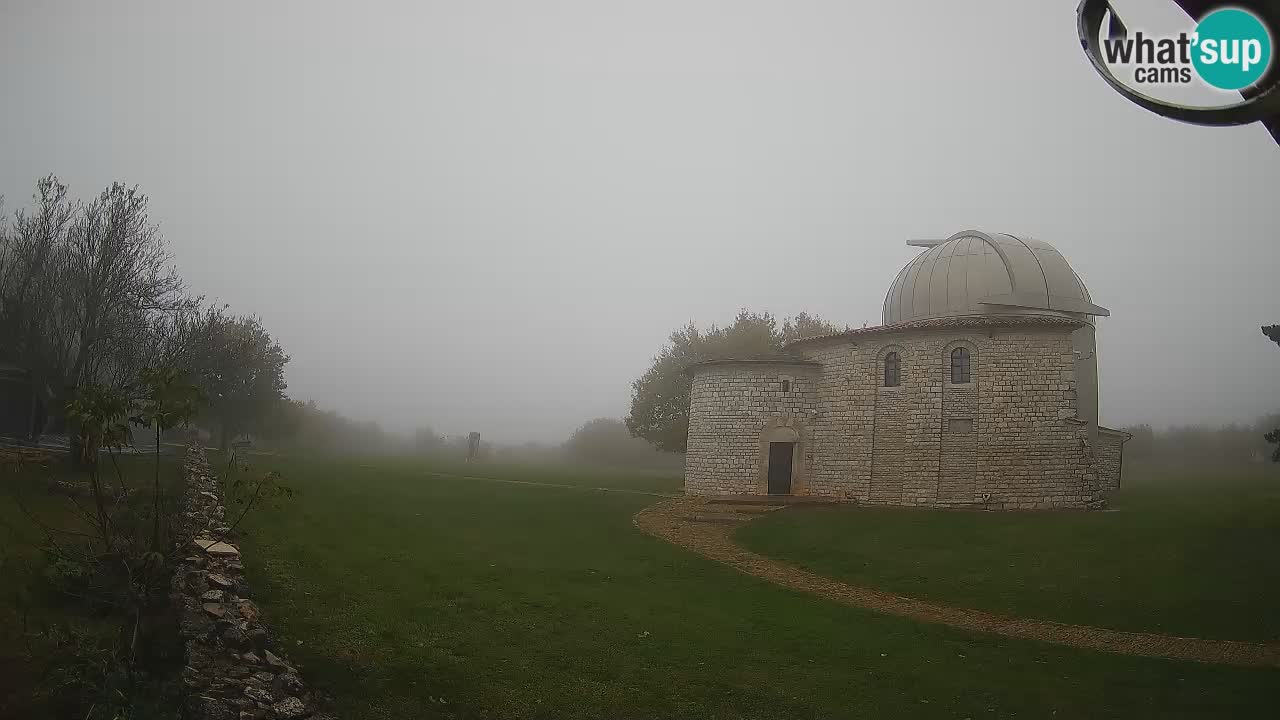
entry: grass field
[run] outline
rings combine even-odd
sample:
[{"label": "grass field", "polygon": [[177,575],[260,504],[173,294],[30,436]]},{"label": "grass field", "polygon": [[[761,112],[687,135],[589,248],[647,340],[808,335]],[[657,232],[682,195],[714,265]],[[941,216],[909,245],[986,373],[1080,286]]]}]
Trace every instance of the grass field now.
[{"label": "grass field", "polygon": [[983,513],[890,508],[791,508],[746,526],[735,535],[739,543],[755,551],[845,581],[948,604],[1011,615],[1128,630],[1225,639],[1280,641],[1280,528],[1280,473],[1255,470],[1206,475],[1139,473],[1111,503],[1117,513]]},{"label": "grass field", "polygon": [[[427,465],[418,460],[401,461],[409,472],[435,473],[460,476],[481,475],[503,480],[587,487],[601,487],[662,494],[680,494],[682,490],[682,476],[678,473],[643,470],[629,470],[613,468],[586,468],[581,466],[548,464],[540,465],[472,464],[464,462],[433,458]],[[391,460],[367,467],[377,470],[387,469]]]},{"label": "grass field", "polygon": [[[772,586],[642,534],[631,526],[631,515],[659,498],[614,492],[552,488],[428,475],[456,469],[414,461],[308,461],[259,458],[261,469],[278,468],[298,493],[289,503],[253,516],[244,543],[252,582],[279,637],[313,682],[335,695],[338,713],[345,718],[457,717],[462,718],[1209,717],[1267,716],[1280,698],[1280,672],[1122,657],[956,631],[844,607]],[[645,474],[477,465],[460,473],[624,489],[676,489],[678,480]]]}]

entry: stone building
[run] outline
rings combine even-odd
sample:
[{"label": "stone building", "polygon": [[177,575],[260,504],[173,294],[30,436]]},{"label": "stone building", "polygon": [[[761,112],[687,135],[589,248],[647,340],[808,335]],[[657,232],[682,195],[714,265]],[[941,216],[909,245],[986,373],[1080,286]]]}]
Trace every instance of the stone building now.
[{"label": "stone building", "polygon": [[1093,303],[1083,283],[1060,253],[1044,241],[966,230],[944,241],[910,242],[926,249],[903,268],[887,290],[881,325],[795,341],[786,347],[786,357],[768,360],[718,359],[691,366],[692,382],[685,486],[688,494],[705,496],[787,494],[873,504],[1020,509],[1102,506],[1107,491],[1119,487],[1124,433],[1100,426],[1094,320],[1110,312]]}]

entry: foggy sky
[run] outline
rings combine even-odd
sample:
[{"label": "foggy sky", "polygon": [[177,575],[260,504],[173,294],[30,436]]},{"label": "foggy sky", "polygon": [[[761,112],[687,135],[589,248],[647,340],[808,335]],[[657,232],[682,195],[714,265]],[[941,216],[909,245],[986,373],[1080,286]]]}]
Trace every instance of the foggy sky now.
[{"label": "foggy sky", "polygon": [[[1075,38],[1075,0],[887,3],[780,1],[317,3],[71,3],[0,0],[0,188],[6,213],[27,204],[37,178],[54,171],[85,199],[116,179],[141,186],[191,290],[260,317],[292,356],[287,373],[290,395],[395,429],[477,430],[496,441],[559,441],[586,418],[625,415],[632,381],[677,325],[729,322],[741,306],[787,316],[804,310],[855,326],[879,324],[883,296],[898,270],[917,252],[904,241],[972,228],[1031,235],[1055,244],[1112,316],[1098,325],[1103,424],[1245,421],[1280,407],[1280,352],[1257,328],[1280,319],[1280,150],[1262,128],[1202,129],[1159,118],[1122,100],[1092,71]],[[1179,18],[1164,0],[1118,2],[1131,27],[1156,29]]]}]

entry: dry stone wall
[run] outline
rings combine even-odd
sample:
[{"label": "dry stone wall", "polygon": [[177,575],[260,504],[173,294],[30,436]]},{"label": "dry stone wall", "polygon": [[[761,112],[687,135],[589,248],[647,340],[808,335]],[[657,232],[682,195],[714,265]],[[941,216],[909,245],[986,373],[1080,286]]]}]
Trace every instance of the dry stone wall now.
[{"label": "dry stone wall", "polygon": [[331,716],[316,711],[316,699],[306,686],[298,672],[277,647],[250,595],[239,548],[226,536],[229,530],[217,480],[211,470],[202,446],[193,442],[185,454],[184,469],[187,488],[180,523],[187,537],[195,537],[189,556],[179,564],[171,585],[172,600],[179,613],[180,631],[186,647],[186,665],[182,675],[188,694],[184,717],[193,720],[332,720]]},{"label": "dry stone wall", "polygon": [[[1079,326],[1066,321],[1023,325],[996,324],[976,328],[971,320],[950,328],[941,323],[925,328],[858,333],[803,343],[793,348],[818,368],[809,375],[802,403],[797,408],[764,401],[769,396],[753,393],[771,380],[760,368],[747,365],[706,365],[695,368],[690,411],[690,446],[685,484],[691,494],[760,494],[759,434],[778,418],[802,418],[805,456],[804,481],[794,493],[865,503],[1020,509],[1094,506],[1101,498],[1100,464],[1105,460],[1089,442],[1088,424],[1077,420],[1076,358],[1071,333]],[[950,352],[961,345],[970,351],[970,383],[951,383]],[[896,351],[901,359],[900,387],[884,387],[884,357]]]}]

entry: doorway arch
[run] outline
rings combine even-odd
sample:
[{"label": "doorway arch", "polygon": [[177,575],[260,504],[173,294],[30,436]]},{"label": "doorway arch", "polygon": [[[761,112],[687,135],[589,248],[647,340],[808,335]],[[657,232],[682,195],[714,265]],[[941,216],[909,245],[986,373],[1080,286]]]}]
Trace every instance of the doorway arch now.
[{"label": "doorway arch", "polygon": [[757,491],[761,494],[778,495],[791,495],[804,494],[805,480],[804,446],[802,430],[793,418],[778,418],[761,431],[758,465]]}]

